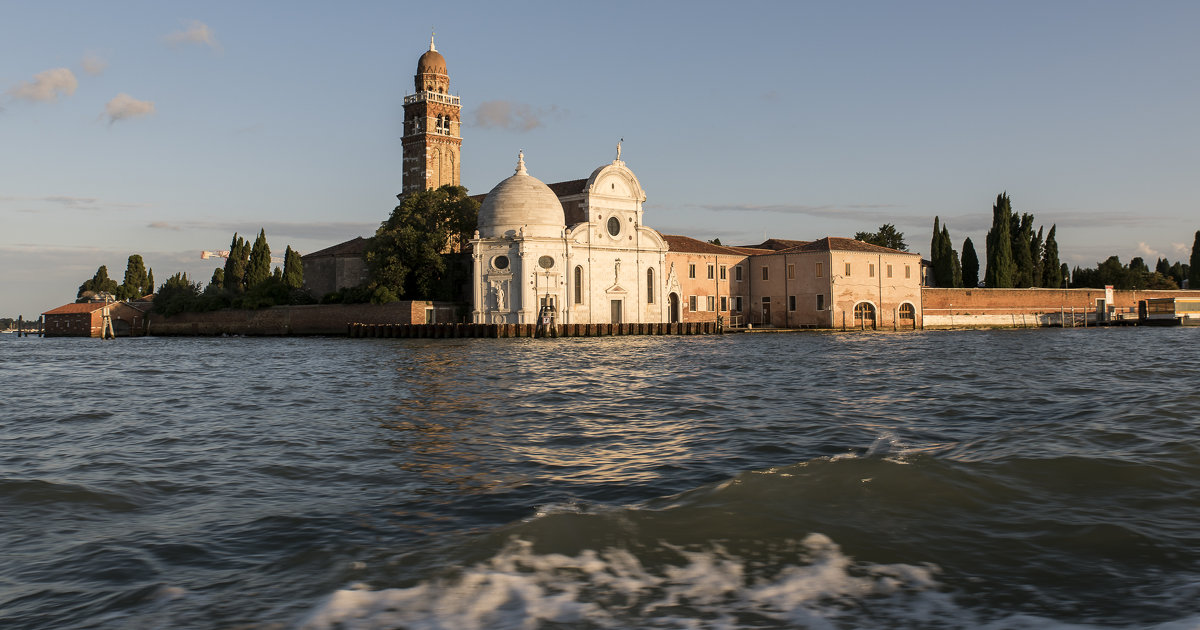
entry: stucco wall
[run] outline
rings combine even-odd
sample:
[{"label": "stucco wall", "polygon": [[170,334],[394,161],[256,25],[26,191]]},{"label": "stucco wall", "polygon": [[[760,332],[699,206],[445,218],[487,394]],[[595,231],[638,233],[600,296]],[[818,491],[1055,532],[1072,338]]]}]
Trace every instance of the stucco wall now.
[{"label": "stucco wall", "polygon": [[[672,264],[679,283],[681,322],[715,321],[721,316],[728,324],[732,315],[744,315],[749,308],[749,284],[746,280],[747,269],[745,263],[747,256],[741,255],[706,254],[668,251],[666,257],[668,271]],[[742,298],[743,312],[734,310],[737,296]],[[696,296],[696,310],[690,308],[691,296]],[[737,280],[738,266],[742,266],[742,281]],[[708,299],[711,295],[714,308],[709,308]],[[690,269],[694,265],[695,277],[691,277]],[[725,278],[720,277],[722,266],[725,270]],[[712,269],[712,279],[708,275],[710,265]],[[722,310],[722,296],[725,303]]]}]

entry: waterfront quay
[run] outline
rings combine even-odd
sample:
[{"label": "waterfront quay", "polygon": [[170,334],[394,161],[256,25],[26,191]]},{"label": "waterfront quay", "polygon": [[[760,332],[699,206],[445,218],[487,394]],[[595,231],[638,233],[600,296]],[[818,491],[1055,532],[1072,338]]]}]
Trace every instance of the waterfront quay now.
[{"label": "waterfront quay", "polygon": [[652,336],[707,335],[723,334],[726,330],[716,322],[685,322],[679,323],[566,324],[548,325],[524,324],[465,324],[461,323],[423,324],[390,324],[350,323],[347,327],[347,335],[352,338],[469,338],[596,337],[645,335]]}]

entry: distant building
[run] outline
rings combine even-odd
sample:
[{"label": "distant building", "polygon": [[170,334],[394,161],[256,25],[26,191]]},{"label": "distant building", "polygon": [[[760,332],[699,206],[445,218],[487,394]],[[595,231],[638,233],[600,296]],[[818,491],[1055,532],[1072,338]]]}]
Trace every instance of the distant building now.
[{"label": "distant building", "polygon": [[91,302],[67,304],[43,313],[44,329],[44,337],[101,337],[104,329],[104,314],[107,309],[116,336],[137,336],[144,335],[146,330],[146,314],[153,304],[149,302],[139,301],[135,302]]},{"label": "distant building", "polygon": [[319,299],[327,294],[346,288],[359,286],[368,279],[368,269],[363,256],[369,241],[361,236],[301,257],[304,276],[304,287],[312,296]]},{"label": "distant building", "polygon": [[[921,284],[927,272],[919,256],[846,238],[829,237],[813,241],[773,238],[752,246],[722,246],[681,235],[664,235],[644,224],[642,205],[647,198],[639,180],[624,163],[618,143],[616,159],[595,169],[590,177],[546,184],[529,174],[522,152],[515,173],[495,186],[488,194],[474,196],[481,204],[476,234],[472,240],[471,320],[478,323],[637,323],[719,321],[732,326],[817,327],[921,326]],[[404,97],[402,192],[398,196],[460,182],[461,152],[460,98],[450,95],[447,64],[431,38],[429,50],[420,56],[414,78],[415,93]],[[316,297],[367,281],[368,272],[362,256],[368,242],[360,237],[303,257],[306,286]]]}]

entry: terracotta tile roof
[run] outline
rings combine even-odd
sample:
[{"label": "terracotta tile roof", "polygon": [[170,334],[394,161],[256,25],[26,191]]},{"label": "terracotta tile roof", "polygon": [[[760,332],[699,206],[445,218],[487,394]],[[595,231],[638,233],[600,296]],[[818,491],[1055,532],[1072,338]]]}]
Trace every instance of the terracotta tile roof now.
[{"label": "terracotta tile roof", "polygon": [[43,313],[43,315],[87,314],[99,310],[107,306],[111,306],[118,303],[90,302],[84,303],[73,303],[64,305]]},{"label": "terracotta tile roof", "polygon": [[742,248],[749,249],[777,251],[794,248],[808,244],[808,241],[785,239],[771,238],[758,245],[751,245],[739,246]]},{"label": "terracotta tile roof", "polygon": [[904,254],[917,255],[898,250],[875,245],[849,238],[837,237],[827,237],[795,247],[789,248],[781,251],[789,252],[838,251],[851,251],[892,254]]},{"label": "terracotta tile roof", "polygon": [[742,255],[745,253],[736,249],[713,244],[686,236],[676,235],[665,235],[664,233],[663,238],[667,242],[669,251],[679,252],[709,254],[734,255]]},{"label": "terracotta tile roof", "polygon": [[302,258],[333,256],[355,256],[362,255],[366,248],[368,240],[362,237],[357,237],[351,240],[302,256]]}]

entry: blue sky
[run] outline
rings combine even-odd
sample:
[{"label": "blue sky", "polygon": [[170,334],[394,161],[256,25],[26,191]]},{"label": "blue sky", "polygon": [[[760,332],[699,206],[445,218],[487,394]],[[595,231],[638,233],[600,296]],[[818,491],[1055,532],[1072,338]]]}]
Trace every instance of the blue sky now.
[{"label": "blue sky", "polygon": [[76,288],[103,263],[119,281],[130,253],[141,253],[160,283],[178,270],[206,283],[216,265],[199,252],[226,248],[234,231],[253,236],[263,226],[277,255],[288,245],[307,253],[358,235],[369,236],[393,208],[401,184],[400,107],[432,28],[464,108],[462,182],[482,194],[511,173],[522,148],[531,174],[548,182],[584,177],[613,157],[616,141],[646,190],[645,223],[660,230],[741,245],[771,236],[807,240],[897,224],[914,251],[928,253],[934,215],[947,222],[957,249],[970,236],[982,255],[994,197],[1007,190],[1016,209],[1057,230],[1064,261],[1088,267],[1112,254],[1186,261],[1199,220],[1196,182],[1200,167],[1199,4],[1192,2],[812,2],[493,3],[131,2],[0,2],[0,315],[29,317],[74,299]]}]

